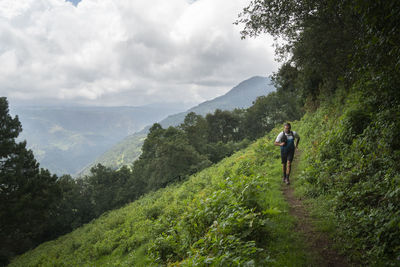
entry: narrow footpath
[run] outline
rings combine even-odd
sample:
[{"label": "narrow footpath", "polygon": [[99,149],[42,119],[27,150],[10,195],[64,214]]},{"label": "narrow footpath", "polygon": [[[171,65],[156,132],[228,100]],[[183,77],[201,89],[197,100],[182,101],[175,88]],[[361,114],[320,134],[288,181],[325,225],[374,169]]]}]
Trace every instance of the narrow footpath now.
[{"label": "narrow footpath", "polygon": [[333,248],[333,242],[326,234],[317,230],[313,224],[314,219],[307,211],[301,199],[297,198],[294,194],[293,183],[295,180],[298,172],[296,170],[298,162],[301,158],[301,151],[298,151],[293,162],[292,169],[291,185],[282,184],[282,188],[283,194],[289,205],[289,214],[296,218],[295,230],[303,235],[307,248],[311,255],[315,256],[315,266],[319,266],[323,267],[327,266],[332,267],[342,267],[351,266],[343,255],[338,254]]}]

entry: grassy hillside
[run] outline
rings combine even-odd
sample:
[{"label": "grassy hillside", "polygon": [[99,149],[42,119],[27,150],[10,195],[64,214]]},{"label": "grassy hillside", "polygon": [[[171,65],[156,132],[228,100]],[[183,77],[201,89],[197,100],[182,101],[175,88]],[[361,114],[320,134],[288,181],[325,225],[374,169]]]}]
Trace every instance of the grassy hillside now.
[{"label": "grassy hillside", "polygon": [[96,220],[59,239],[42,244],[37,248],[15,259],[10,266],[146,266],[162,264],[187,266],[212,264],[220,266],[235,265],[257,266],[269,264],[276,266],[308,265],[308,257],[301,247],[299,237],[292,231],[294,221],[287,213],[288,207],[283,198],[281,191],[281,169],[278,150],[272,144],[274,137],[280,129],[276,129],[268,136],[257,141],[246,149],[195,175],[182,184],[176,184],[149,194],[123,208],[105,214]]}]

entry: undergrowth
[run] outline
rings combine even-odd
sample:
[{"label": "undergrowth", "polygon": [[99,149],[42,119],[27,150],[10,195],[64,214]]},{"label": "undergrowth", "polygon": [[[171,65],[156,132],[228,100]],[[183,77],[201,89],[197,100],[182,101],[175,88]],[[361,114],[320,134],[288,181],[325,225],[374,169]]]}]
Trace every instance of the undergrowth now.
[{"label": "undergrowth", "polygon": [[398,266],[400,262],[400,174],[399,170],[400,150],[399,138],[400,134],[400,106],[380,108],[374,107],[374,95],[355,90],[344,98],[339,94],[330,101],[326,101],[316,112],[305,115],[297,127],[303,138],[302,143],[304,147],[304,160],[300,166],[302,170],[297,188],[297,193],[304,196],[308,196],[314,207],[313,212],[320,215],[321,220],[320,227],[334,236],[342,251],[356,262],[373,266]]}]

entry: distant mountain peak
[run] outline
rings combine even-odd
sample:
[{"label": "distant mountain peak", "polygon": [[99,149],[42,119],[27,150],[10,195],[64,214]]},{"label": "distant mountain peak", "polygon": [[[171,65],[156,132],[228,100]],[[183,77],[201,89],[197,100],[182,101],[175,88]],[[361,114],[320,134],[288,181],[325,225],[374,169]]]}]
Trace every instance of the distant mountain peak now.
[{"label": "distant mountain peak", "polygon": [[[261,96],[261,95],[265,95],[269,93],[273,87],[272,83],[270,79],[266,77],[256,76],[254,76],[250,78],[241,82],[230,90],[224,95],[219,97],[234,95],[232,94],[243,93],[248,93],[250,97],[254,95]],[[219,98],[218,96],[216,99]]]},{"label": "distant mountain peak", "polygon": [[[194,112],[203,116],[208,113],[212,113],[216,109],[228,110],[232,110],[236,108],[247,108],[252,105],[253,101],[259,96],[266,95],[271,92],[275,90],[270,79],[266,77],[254,76],[250,78],[241,82],[225,94],[208,101],[206,101],[182,113],[186,114],[190,112]],[[163,120],[161,123],[164,126]],[[169,117],[175,116],[174,114]]]}]

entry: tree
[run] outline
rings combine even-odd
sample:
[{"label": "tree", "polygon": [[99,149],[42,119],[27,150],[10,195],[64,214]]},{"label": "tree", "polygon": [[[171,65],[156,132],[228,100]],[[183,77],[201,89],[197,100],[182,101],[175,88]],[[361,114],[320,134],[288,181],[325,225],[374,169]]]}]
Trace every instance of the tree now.
[{"label": "tree", "polygon": [[97,165],[91,169],[91,175],[84,177],[85,187],[87,191],[89,201],[92,207],[93,218],[97,217],[106,211],[118,208],[127,203],[137,198],[141,192],[137,192],[137,189],[131,190],[129,182],[131,178],[131,172],[129,168],[125,166],[118,170],[114,170],[97,163]]},{"label": "tree", "polygon": [[208,127],[207,122],[202,116],[197,114],[193,112],[191,112],[186,115],[183,123],[178,127],[185,132],[190,144],[201,154],[205,154],[205,147],[207,143],[207,137]]},{"label": "tree", "polygon": [[290,121],[300,119],[303,113],[300,108],[300,106],[297,102],[297,98],[293,92],[287,91],[278,91],[265,96],[258,97],[251,107],[247,109],[246,115],[244,123],[244,127],[246,130],[246,135],[251,139],[257,139],[264,135],[278,124],[280,124],[286,121]]},{"label": "tree", "polygon": [[265,1],[261,0],[254,0],[240,15],[236,23],[244,23],[242,34],[243,38],[247,36],[255,36],[265,32],[270,34],[276,38],[283,38],[286,42],[282,45],[278,45],[277,53],[289,64],[299,70],[296,82],[303,95],[315,101],[321,93],[330,95],[337,89],[342,78],[351,76],[347,70],[352,63],[351,59],[355,52],[355,42],[360,35],[361,23],[354,6],[353,1],[347,0],[336,1],[332,0],[299,0],[290,0],[286,1],[278,0]]},{"label": "tree", "polygon": [[94,208],[91,202],[87,183],[85,182],[83,178],[73,178],[69,175],[63,175],[56,181],[61,191],[60,200],[57,206],[57,216],[55,216],[54,221],[56,221],[57,227],[55,232],[61,235],[69,232],[94,218]]},{"label": "tree", "polygon": [[205,156],[200,155],[190,143],[184,131],[173,127],[166,129],[161,128],[160,124],[154,124],[151,128],[142,148],[143,151],[139,159],[133,163],[133,179],[137,179],[147,186],[145,191],[155,190],[161,187],[165,187],[167,184],[185,179],[189,175],[194,173],[211,164]]},{"label": "tree", "polygon": [[53,225],[52,220],[60,191],[56,184],[57,176],[50,174],[47,170],[39,169],[39,165],[34,158],[32,151],[27,149],[25,141],[18,143],[15,141],[22,129],[22,128],[17,116],[13,118],[9,115],[8,102],[5,97],[0,97],[0,226],[0,259],[2,264],[6,263],[10,258],[31,248],[43,241],[53,237],[52,228]]},{"label": "tree", "polygon": [[229,141],[240,141],[240,135],[239,131],[240,121],[239,117],[235,116],[235,114],[229,111],[223,111],[217,108],[214,113],[215,114],[210,114],[210,113],[206,115],[206,119],[208,127],[208,142],[215,143],[219,141],[226,143]]}]

